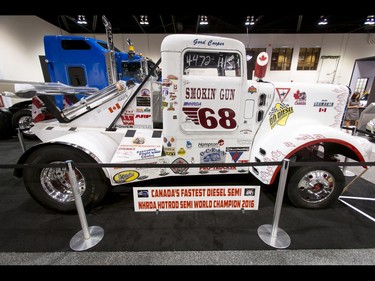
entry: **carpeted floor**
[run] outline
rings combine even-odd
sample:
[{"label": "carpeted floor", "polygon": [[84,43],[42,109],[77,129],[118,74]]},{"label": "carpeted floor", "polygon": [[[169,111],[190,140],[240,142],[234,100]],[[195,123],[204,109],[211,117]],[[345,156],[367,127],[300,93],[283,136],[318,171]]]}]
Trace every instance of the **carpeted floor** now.
[{"label": "carpeted floor", "polygon": [[[87,215],[88,226],[101,226],[106,232],[101,242],[87,251],[105,252],[122,251],[210,251],[233,250],[264,250],[273,249],[260,239],[257,233],[258,226],[272,223],[276,193],[271,189],[262,190],[260,196],[259,209],[243,212],[237,211],[166,212],[152,213],[134,213],[132,194],[125,189],[114,190],[105,199],[102,204]],[[12,170],[0,168],[0,175],[2,182],[0,189],[0,252],[60,252],[71,251],[69,244],[70,240],[81,228],[78,215],[63,215],[49,211],[38,205],[27,193],[21,180],[12,177]],[[352,249],[375,248],[375,233],[374,222],[341,202],[337,201],[332,208],[324,210],[309,210],[293,208],[288,202],[284,202],[278,226],[290,235],[291,243],[288,249]],[[22,152],[17,139],[1,142],[0,164],[15,164],[17,159]],[[370,197],[375,198],[375,185],[365,180],[359,178],[344,195]],[[221,184],[225,181],[232,184],[250,184],[248,175],[240,175],[231,177],[225,176],[205,177],[205,184]],[[374,201],[369,201],[346,199],[350,203],[366,211],[370,216],[375,217]],[[184,185],[195,184],[200,177],[184,177]]]}]

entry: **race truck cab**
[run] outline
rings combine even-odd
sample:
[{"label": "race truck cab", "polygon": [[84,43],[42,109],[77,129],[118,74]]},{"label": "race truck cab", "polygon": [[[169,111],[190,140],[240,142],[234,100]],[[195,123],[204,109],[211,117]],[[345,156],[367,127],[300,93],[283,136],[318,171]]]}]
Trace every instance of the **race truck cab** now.
[{"label": "race truck cab", "polygon": [[[341,155],[359,161],[366,161],[371,148],[368,141],[342,132],[340,126],[350,92],[348,87],[342,85],[267,82],[260,80],[247,80],[246,57],[244,44],[238,40],[216,36],[176,34],[167,36],[161,44],[161,59],[163,63],[162,85],[149,75],[140,83],[119,81],[59,112],[58,118],[37,122],[31,129],[43,142],[28,149],[20,158],[18,164],[28,164],[24,169],[15,169],[14,176],[23,177],[25,186],[32,197],[43,206],[62,212],[75,211],[75,203],[66,167],[31,168],[33,164],[61,164],[68,160],[80,163],[134,164],[134,168],[124,167],[108,167],[74,168],[84,207],[88,210],[99,203],[112,186],[130,185],[134,182],[163,177],[216,174],[236,174],[249,173],[266,186],[275,182],[280,169],[278,165],[251,166],[250,163],[277,162],[287,158],[294,162],[303,161],[337,161],[337,156]],[[297,207],[317,209],[329,207],[342,192],[344,187],[344,174],[338,166],[324,166],[295,166],[288,171],[287,194],[291,202]],[[142,168],[136,164],[191,164],[205,164],[210,166],[178,168],[174,167]],[[249,166],[223,166],[222,163],[249,163]],[[163,114],[157,115],[154,111],[158,106]],[[157,103],[156,95],[161,97],[161,103]]]}]

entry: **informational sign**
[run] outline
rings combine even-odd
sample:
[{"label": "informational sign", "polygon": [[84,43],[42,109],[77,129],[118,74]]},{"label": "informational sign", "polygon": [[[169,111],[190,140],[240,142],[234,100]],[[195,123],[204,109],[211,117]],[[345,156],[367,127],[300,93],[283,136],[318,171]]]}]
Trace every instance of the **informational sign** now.
[{"label": "informational sign", "polygon": [[137,212],[164,211],[192,211],[215,210],[258,210],[260,190],[260,186],[184,186],[162,187],[133,187],[134,205],[134,210]]},{"label": "informational sign", "polygon": [[162,142],[161,138],[153,138],[152,136],[153,130],[148,131],[136,130],[133,136],[124,136],[119,145],[116,152],[111,161],[111,163],[119,163],[127,161],[147,159],[151,158],[160,157],[162,152]]}]

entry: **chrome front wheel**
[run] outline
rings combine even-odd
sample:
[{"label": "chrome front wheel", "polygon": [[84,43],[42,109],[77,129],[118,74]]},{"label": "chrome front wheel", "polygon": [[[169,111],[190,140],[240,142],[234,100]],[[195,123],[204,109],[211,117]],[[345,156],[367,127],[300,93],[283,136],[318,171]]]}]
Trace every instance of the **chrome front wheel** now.
[{"label": "chrome front wheel", "polygon": [[290,174],[287,187],[288,197],[294,206],[299,207],[313,209],[319,209],[328,207],[339,197],[343,190],[345,181],[344,175],[339,167],[300,167],[295,170],[291,170],[291,174]]}]

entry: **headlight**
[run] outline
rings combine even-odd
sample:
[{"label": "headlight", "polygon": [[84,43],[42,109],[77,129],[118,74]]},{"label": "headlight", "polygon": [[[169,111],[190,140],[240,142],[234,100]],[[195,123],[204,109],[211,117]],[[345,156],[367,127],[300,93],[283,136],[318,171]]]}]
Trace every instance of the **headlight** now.
[{"label": "headlight", "polygon": [[369,125],[373,127],[375,126],[375,119],[373,119],[369,121],[368,124]]}]

